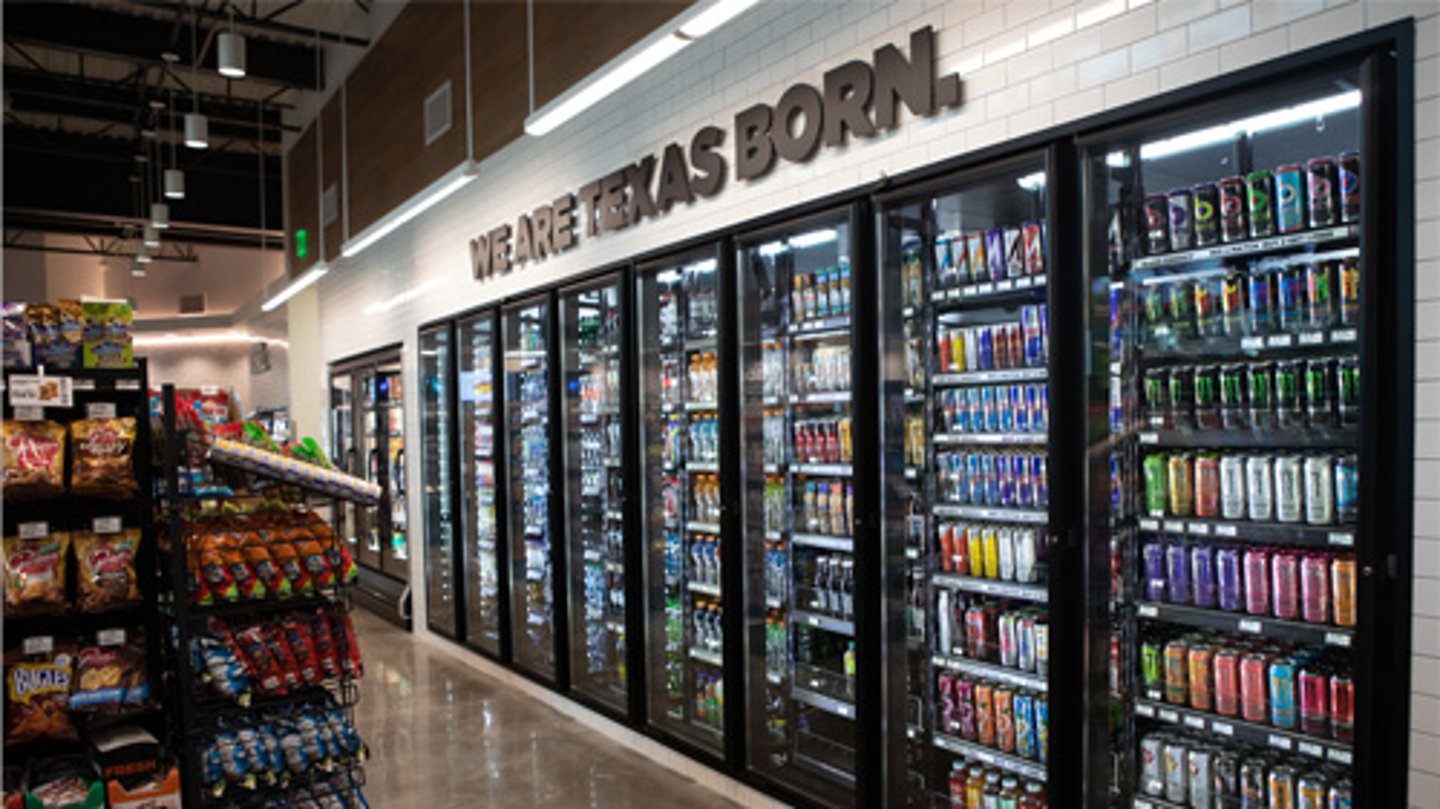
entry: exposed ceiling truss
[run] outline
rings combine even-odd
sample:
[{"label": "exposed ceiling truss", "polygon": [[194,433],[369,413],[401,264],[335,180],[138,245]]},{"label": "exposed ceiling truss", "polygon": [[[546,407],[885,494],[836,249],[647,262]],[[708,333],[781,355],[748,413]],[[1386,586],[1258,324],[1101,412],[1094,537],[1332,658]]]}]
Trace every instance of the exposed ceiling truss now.
[{"label": "exposed ceiling truss", "polygon": [[[128,259],[135,259],[140,241],[141,234],[138,228],[132,233],[114,236],[98,235],[81,235],[79,245],[54,244],[47,241],[45,232],[21,229],[6,228],[4,238],[4,249]],[[197,251],[192,243],[165,242],[151,255],[155,261],[165,261],[193,263],[199,260]]]}]

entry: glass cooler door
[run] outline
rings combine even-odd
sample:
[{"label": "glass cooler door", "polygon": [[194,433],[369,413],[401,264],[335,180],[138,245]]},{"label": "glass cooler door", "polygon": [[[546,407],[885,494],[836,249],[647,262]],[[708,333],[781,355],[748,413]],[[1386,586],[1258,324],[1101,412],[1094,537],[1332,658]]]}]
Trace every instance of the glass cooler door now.
[{"label": "glass cooler door", "polygon": [[712,252],[692,259],[643,270],[638,278],[642,456],[644,472],[640,488],[646,560],[647,683],[650,723],[708,751],[720,753],[723,739],[723,613],[728,601],[722,592],[719,393],[719,272]]},{"label": "glass cooler door", "polygon": [[[330,383],[330,422],[331,460],[337,467],[350,474],[363,474],[356,456],[357,445],[355,432],[354,377],[347,373],[332,376]],[[361,554],[360,529],[357,523],[357,506],[345,500],[336,513],[336,533],[347,541],[352,556],[358,560]]]},{"label": "glass cooler door", "polygon": [[404,397],[401,365],[398,360],[380,365],[376,372],[377,390],[375,404],[384,432],[377,446],[377,460],[385,465],[383,478],[388,494],[388,513],[379,516],[377,533],[381,540],[381,570],[393,578],[406,581],[409,577],[408,500],[408,479],[405,464]]},{"label": "glass cooler door", "polygon": [[1361,94],[1354,70],[1232,98],[1180,117],[1097,137],[1083,146],[1088,279],[1094,300],[1091,401],[1109,400],[1108,422],[1101,434],[1092,504],[1107,513],[1091,547],[1110,550],[1110,570],[1091,574],[1092,599],[1108,601],[1111,633],[1108,680],[1111,720],[1109,781],[1112,801],[1137,808],[1199,805],[1350,806],[1353,795],[1357,694],[1356,651],[1365,515],[1360,513],[1361,280],[1360,179]]},{"label": "glass cooler door", "polygon": [[505,403],[507,423],[510,544],[513,660],[521,668],[550,680],[555,677],[553,539],[551,521],[551,405],[549,372],[550,308],[548,298],[539,298],[504,310]]},{"label": "glass cooler door", "polygon": [[846,213],[743,242],[739,254],[743,380],[747,598],[749,765],[759,772],[835,805],[855,802],[856,693],[854,413],[852,409],[851,226]]},{"label": "glass cooler door", "polygon": [[623,453],[623,432],[621,402],[621,289],[614,275],[602,283],[560,293],[563,352],[567,522],[565,526],[570,572],[571,680],[573,688],[619,711],[626,707],[626,675]]},{"label": "glass cooler door", "polygon": [[427,622],[432,630],[449,638],[458,638],[458,606],[461,600],[458,578],[455,571],[455,537],[457,525],[455,507],[452,453],[453,408],[454,404],[452,369],[452,334],[450,326],[446,325],[421,333],[419,343],[422,420],[424,522],[425,526],[425,563],[427,587]]},{"label": "glass cooler door", "polygon": [[[358,474],[370,482],[384,487],[384,438],[377,375],[373,367],[362,367],[356,371],[359,382],[360,398],[360,432],[357,448]],[[356,515],[357,531],[360,539],[356,562],[372,571],[381,571],[383,554],[382,540],[382,511],[387,501],[380,508],[359,510]]]},{"label": "glass cooler door", "polygon": [[491,311],[459,322],[457,347],[459,364],[458,389],[460,414],[461,468],[460,480],[464,535],[462,556],[463,562],[466,642],[493,656],[501,655],[501,629],[505,612],[502,602],[503,582],[498,541],[497,506],[499,487],[497,482],[495,409],[496,393],[494,370],[497,345],[495,338],[495,313]]}]

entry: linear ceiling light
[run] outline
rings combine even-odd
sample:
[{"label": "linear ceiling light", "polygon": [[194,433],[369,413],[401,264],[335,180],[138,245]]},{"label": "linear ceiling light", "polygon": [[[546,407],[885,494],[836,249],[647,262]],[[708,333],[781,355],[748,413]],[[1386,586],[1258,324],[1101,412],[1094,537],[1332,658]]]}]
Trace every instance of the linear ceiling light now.
[{"label": "linear ceiling light", "polygon": [[1357,108],[1361,101],[1361,91],[1353,90],[1293,106],[1274,110],[1244,119],[1183,134],[1176,137],[1141,145],[1140,155],[1142,160],[1155,160],[1233,140],[1243,134],[1253,135],[1317,119],[1329,114]]},{"label": "linear ceiling light", "polygon": [[759,0],[720,0],[700,11],[681,24],[678,30],[684,36],[694,39],[707,35],[756,4]]},{"label": "linear ceiling light", "polygon": [[347,258],[353,257],[474,180],[478,172],[478,166],[472,161],[466,160],[424,189],[346,242],[342,246],[342,255]]},{"label": "linear ceiling light", "polygon": [[263,312],[269,312],[278,308],[300,292],[315,283],[329,271],[328,266],[323,261],[313,266],[303,274],[292,281],[279,292],[264,302],[261,307]]}]

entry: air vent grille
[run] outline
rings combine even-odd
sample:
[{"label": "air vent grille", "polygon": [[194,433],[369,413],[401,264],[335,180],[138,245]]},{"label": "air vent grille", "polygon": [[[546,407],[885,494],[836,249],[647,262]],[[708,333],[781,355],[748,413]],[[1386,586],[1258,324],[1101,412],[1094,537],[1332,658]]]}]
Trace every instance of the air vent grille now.
[{"label": "air vent grille", "polygon": [[204,293],[195,293],[197,294],[183,295],[179,298],[179,313],[183,315],[194,314],[203,314],[206,310],[206,297]]},{"label": "air vent grille", "polygon": [[452,111],[451,82],[446,81],[424,101],[425,143],[427,147],[450,129],[452,124]]},{"label": "air vent grille", "polygon": [[328,226],[335,222],[338,216],[338,186],[333,183],[324,189],[321,200],[321,208],[322,226]]}]

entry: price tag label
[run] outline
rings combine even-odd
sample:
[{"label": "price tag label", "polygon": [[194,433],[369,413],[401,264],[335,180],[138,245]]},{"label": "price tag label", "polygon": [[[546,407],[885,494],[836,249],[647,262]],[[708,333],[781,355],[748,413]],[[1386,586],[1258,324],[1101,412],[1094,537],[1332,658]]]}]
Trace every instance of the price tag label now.
[{"label": "price tag label", "polygon": [[1158,610],[1154,605],[1142,604],[1137,607],[1137,613],[1140,617],[1149,618],[1154,618],[1158,617]]},{"label": "price tag label", "polygon": [[1344,329],[1336,330],[1331,333],[1331,340],[1333,343],[1354,342],[1357,340],[1357,331],[1352,328],[1350,329]]},{"label": "price tag label", "polygon": [[1294,343],[1293,335],[1285,334],[1280,335],[1272,335],[1266,338],[1266,346],[1273,348],[1291,347]]},{"label": "price tag label", "polygon": [[53,651],[54,645],[54,638],[51,636],[35,636],[25,638],[23,642],[23,652],[28,655],[39,654],[47,654]]},{"label": "price tag label", "polygon": [[976,286],[977,294],[986,294],[994,292],[995,288],[995,284],[991,282],[985,282]]},{"label": "price tag label", "polygon": [[112,402],[94,402],[86,405],[86,413],[88,419],[111,419],[116,417],[116,405]]},{"label": "price tag label", "polygon": [[44,413],[43,408],[36,406],[25,406],[14,408],[14,418],[18,421],[39,421],[44,420]]},{"label": "price tag label", "polygon": [[1217,536],[1232,537],[1236,537],[1238,534],[1236,525],[1216,525],[1214,530]]},{"label": "price tag label", "polygon": [[1327,537],[1329,544],[1338,546],[1351,547],[1354,545],[1354,535],[1348,532],[1330,532]]},{"label": "price tag label", "polygon": [[95,382],[93,379],[73,379],[71,384],[72,390],[92,391],[96,389]]},{"label": "price tag label", "polygon": [[49,530],[48,523],[43,521],[20,523],[17,528],[19,536],[23,539],[37,539],[45,536],[49,534]]},{"label": "price tag label", "polygon": [[[1163,516],[1163,511],[1150,511],[1152,518],[1157,517]],[[1151,522],[1155,527],[1149,530],[1159,530],[1159,522]]]},{"label": "price tag label", "polygon": [[1157,433],[1151,432],[1145,432],[1140,434],[1139,438],[1141,445],[1157,445],[1159,442],[1159,437]]},{"label": "price tag label", "polygon": [[1267,743],[1272,747],[1282,750],[1288,751],[1292,750],[1293,746],[1292,740],[1288,737],[1271,734],[1267,734]]},{"label": "price tag label", "polygon": [[1239,632],[1254,634],[1260,634],[1263,628],[1260,621],[1252,619],[1240,619],[1237,626]]},{"label": "price tag label", "polygon": [[1165,531],[1172,533],[1183,533],[1186,529],[1186,524],[1182,521],[1167,521],[1164,523]]},{"label": "price tag label", "polygon": [[119,533],[122,528],[122,518],[118,516],[95,517],[92,526],[93,532],[97,534],[110,534]]},{"label": "price tag label", "polygon": [[1321,345],[1325,342],[1325,334],[1322,332],[1305,332],[1298,335],[1298,341],[1300,345],[1308,346]]},{"label": "price tag label", "polygon": [[1158,718],[1162,721],[1174,724],[1178,724],[1180,720],[1178,713],[1174,710],[1162,709],[1158,711]]},{"label": "price tag label", "polygon": [[1346,648],[1351,647],[1351,637],[1349,634],[1333,632],[1327,632],[1325,636],[1325,643],[1328,645]]},{"label": "price tag label", "polygon": [[1152,718],[1156,715],[1154,709],[1151,705],[1143,704],[1137,704],[1135,710],[1137,714],[1147,718]]},{"label": "price tag label", "polygon": [[1211,726],[1212,731],[1217,734],[1229,737],[1233,737],[1234,733],[1234,729],[1232,725],[1226,722],[1212,721]]},{"label": "price tag label", "polygon": [[122,628],[113,628],[111,629],[102,630],[97,633],[97,641],[100,646],[121,646],[125,644],[126,640],[126,630]]},{"label": "price tag label", "polygon": [[1204,730],[1206,725],[1204,719],[1200,717],[1187,715],[1184,719],[1184,725],[1199,730]]},{"label": "price tag label", "polygon": [[1302,742],[1298,742],[1298,752],[1318,758],[1324,758],[1324,748],[1317,744],[1310,742]]},{"label": "price tag label", "polygon": [[1207,523],[1191,523],[1188,525],[1189,533],[1197,535],[1209,535],[1211,532],[1211,526]]},{"label": "price tag label", "polygon": [[807,616],[807,622],[811,625],[816,627],[820,627],[823,623],[820,617],[814,616]]},{"label": "price tag label", "polygon": [[932,294],[932,301],[937,302],[941,302],[945,300],[945,293],[942,291],[937,291]]},{"label": "price tag label", "polygon": [[960,290],[953,289],[948,292],[948,298],[951,300],[958,300],[961,296]]},{"label": "price tag label", "polygon": [[1153,531],[1160,531],[1160,524],[1158,520],[1150,519],[1140,519],[1139,524],[1142,530]]},{"label": "price tag label", "polygon": [[1264,347],[1264,340],[1260,337],[1247,337],[1242,339],[1240,343],[1242,350],[1247,350],[1251,351],[1260,349]]},{"label": "price tag label", "polygon": [[1008,291],[1014,288],[1014,282],[1008,280],[996,282],[995,286],[996,290],[1001,292]]},{"label": "price tag label", "polygon": [[1353,758],[1350,751],[1330,747],[1327,751],[1327,757],[1332,761],[1343,764],[1348,765],[1352,764]]},{"label": "price tag label", "polygon": [[115,390],[140,390],[140,384],[139,380],[133,379],[121,379],[116,381]]}]

